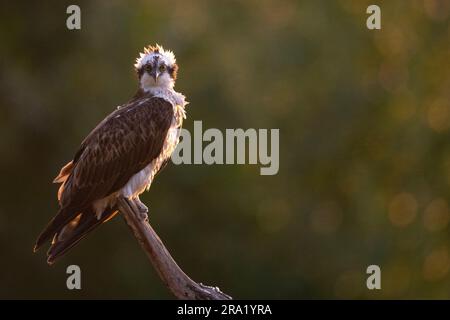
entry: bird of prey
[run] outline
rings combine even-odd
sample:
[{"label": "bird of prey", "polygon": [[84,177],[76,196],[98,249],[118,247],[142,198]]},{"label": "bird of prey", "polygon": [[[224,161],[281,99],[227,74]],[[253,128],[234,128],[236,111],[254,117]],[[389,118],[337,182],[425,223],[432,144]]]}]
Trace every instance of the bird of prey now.
[{"label": "bird of prey", "polygon": [[139,80],[139,87],[133,98],[128,102],[120,106],[96,126],[84,140],[72,160],[63,167],[53,182],[61,184],[58,192],[59,210],[37,239],[34,251],[51,239],[51,246],[47,253],[47,262],[51,264],[81,240],[84,236],[97,227],[115,216],[118,212],[116,203],[119,196],[134,199],[140,205],[144,218],[147,212],[146,208],[139,200],[139,195],[149,188],[155,176],[170,158],[178,142],[182,122],[185,117],[186,103],[184,95],[173,90],[178,69],[174,53],[157,45],[147,47],[136,60],[135,67]]}]

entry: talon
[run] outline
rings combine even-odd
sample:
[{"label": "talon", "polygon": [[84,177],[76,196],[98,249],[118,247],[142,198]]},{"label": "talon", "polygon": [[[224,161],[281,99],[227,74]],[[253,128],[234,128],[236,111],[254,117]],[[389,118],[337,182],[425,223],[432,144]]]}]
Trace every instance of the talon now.
[{"label": "talon", "polygon": [[137,214],[137,217],[142,221],[148,221],[148,210],[147,206],[144,205],[138,198],[136,202],[135,202],[139,211]]},{"label": "talon", "polygon": [[148,221],[148,215],[146,211],[144,212],[145,211],[140,211],[138,214],[138,219],[141,221]]}]

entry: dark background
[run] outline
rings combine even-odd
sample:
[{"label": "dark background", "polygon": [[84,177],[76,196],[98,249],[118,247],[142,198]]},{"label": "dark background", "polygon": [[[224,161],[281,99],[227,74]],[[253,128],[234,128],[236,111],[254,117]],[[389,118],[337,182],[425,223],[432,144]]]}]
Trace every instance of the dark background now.
[{"label": "dark background", "polygon": [[[103,117],[132,96],[138,86],[132,65],[144,45],[158,43],[175,51],[180,68],[176,89],[185,94],[190,102],[184,127],[192,130],[193,120],[202,120],[205,128],[280,128],[280,170],[276,176],[260,176],[258,165],[168,165],[142,199],[150,208],[150,221],[180,265],[195,280],[218,286],[236,298],[450,298],[449,208],[450,146],[448,142],[450,123],[450,1],[377,1],[382,11],[382,30],[372,32],[366,28],[366,7],[375,1],[204,1],[52,1],[2,1],[0,9],[0,298],[171,298],[120,216],[98,229],[51,268],[45,262],[45,249],[33,255],[32,248],[36,237],[57,210],[56,185],[50,184],[62,165],[71,159],[82,139]],[[367,291],[365,269],[372,263],[382,267],[382,291]],[[82,268],[82,291],[67,291],[65,268],[72,263]],[[78,3],[82,13],[82,30],[72,32],[66,28],[66,6]]]}]

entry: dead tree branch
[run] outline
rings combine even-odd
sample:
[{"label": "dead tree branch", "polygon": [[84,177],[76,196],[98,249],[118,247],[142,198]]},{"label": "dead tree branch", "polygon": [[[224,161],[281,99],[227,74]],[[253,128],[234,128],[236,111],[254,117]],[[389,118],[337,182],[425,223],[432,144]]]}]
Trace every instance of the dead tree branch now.
[{"label": "dead tree branch", "polygon": [[207,286],[196,282],[189,278],[181,269],[174,260],[156,233],[147,221],[139,218],[139,209],[134,201],[121,197],[118,201],[118,207],[132,231],[162,280],[169,289],[178,299],[201,300],[228,300],[232,298],[226,294],[222,293],[219,288]]}]

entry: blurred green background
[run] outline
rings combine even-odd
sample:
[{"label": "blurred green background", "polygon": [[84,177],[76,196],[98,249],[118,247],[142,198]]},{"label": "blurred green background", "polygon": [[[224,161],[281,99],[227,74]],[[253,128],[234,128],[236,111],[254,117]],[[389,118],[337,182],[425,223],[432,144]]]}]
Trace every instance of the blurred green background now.
[{"label": "blurred green background", "polygon": [[[235,298],[450,298],[450,210],[450,146],[448,142],[450,125],[450,0],[377,1],[382,11],[382,31],[371,31],[366,28],[366,7],[375,1],[202,1],[8,1],[1,2],[0,21],[0,298],[171,298],[120,216],[95,231],[52,268],[45,263],[45,248],[34,255],[31,250],[38,234],[57,210],[56,186],[50,183],[61,167],[70,160],[83,138],[103,117],[132,96],[138,86],[132,65],[144,45],[158,43],[175,51],[180,68],[176,89],[185,94],[190,102],[185,128],[192,129],[194,120],[203,120],[203,128],[280,128],[280,170],[276,176],[260,176],[258,165],[168,165],[142,199],[150,207],[150,220],[178,263],[195,280],[218,286]],[[72,263],[82,267],[82,291],[67,291],[65,268]],[[369,291],[366,287],[366,267],[372,263],[382,267],[382,291]],[[76,3],[81,7],[82,30],[70,32],[66,27],[66,6]]]}]

